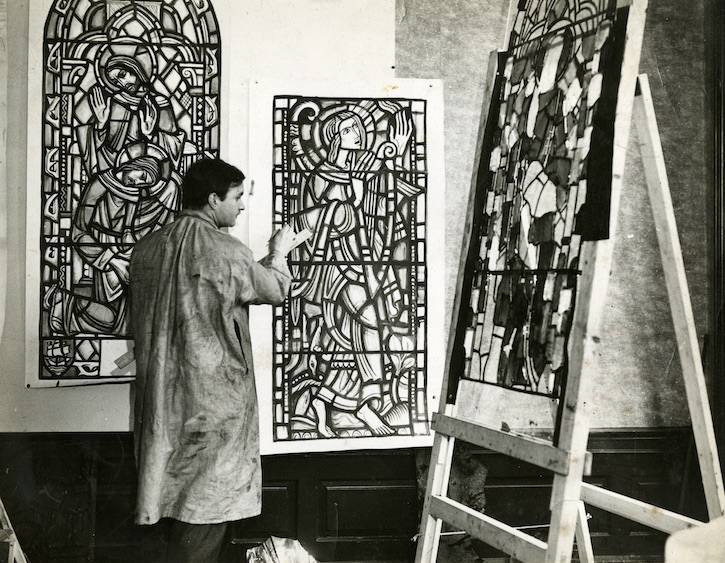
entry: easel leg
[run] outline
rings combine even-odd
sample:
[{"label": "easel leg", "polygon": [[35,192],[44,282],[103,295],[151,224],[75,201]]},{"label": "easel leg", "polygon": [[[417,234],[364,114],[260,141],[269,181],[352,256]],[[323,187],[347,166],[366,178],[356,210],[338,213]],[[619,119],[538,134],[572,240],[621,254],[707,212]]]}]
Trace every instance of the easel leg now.
[{"label": "easel leg", "polygon": [[434,440],[431,459],[436,461],[429,468],[429,473],[416,554],[416,563],[436,563],[442,524],[442,520],[430,516],[430,500],[432,495],[445,496],[447,492],[453,453],[455,443],[455,439],[441,434],[436,434]]},{"label": "easel leg", "polygon": [[578,507],[578,515],[575,535],[578,554],[581,563],[594,563],[594,556],[590,533],[588,525],[588,517],[584,503],[579,500]]},{"label": "easel leg", "polygon": [[706,385],[684,265],[660,139],[647,75],[640,75],[638,79],[639,93],[635,98],[634,111],[644,168],[660,249],[665,280],[667,287],[680,358],[694,436],[697,448],[708,512],[711,519],[722,516],[725,511],[725,494]]},{"label": "easel leg", "polygon": [[27,563],[27,560],[12,526],[10,522],[9,517],[1,499],[0,501],[0,528],[6,537],[6,542],[8,545],[8,563]]}]

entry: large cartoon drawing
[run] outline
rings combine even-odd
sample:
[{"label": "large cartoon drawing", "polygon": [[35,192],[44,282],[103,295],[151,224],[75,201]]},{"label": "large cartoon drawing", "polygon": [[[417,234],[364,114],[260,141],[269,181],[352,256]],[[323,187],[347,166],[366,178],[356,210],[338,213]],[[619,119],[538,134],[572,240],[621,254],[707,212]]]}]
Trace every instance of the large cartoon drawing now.
[{"label": "large cartoon drawing", "polygon": [[415,422],[425,417],[425,400],[420,401],[419,392],[425,385],[424,340],[426,295],[424,269],[425,216],[417,211],[426,197],[425,164],[417,156],[424,153],[424,104],[406,100],[371,99],[351,100],[277,97],[278,104],[287,108],[282,121],[286,138],[280,139],[286,167],[276,188],[284,197],[283,219],[294,223],[298,230],[307,229],[313,233],[310,239],[291,257],[296,278],[287,304],[277,312],[285,327],[283,365],[285,374],[284,393],[289,397],[288,412],[276,419],[276,439],[304,439],[366,436],[413,435]]},{"label": "large cartoon drawing", "polygon": [[187,166],[202,155],[217,155],[219,134],[220,45],[217,22],[209,2],[129,0],[57,0],[51,8],[46,19],[43,71],[44,93],[41,200],[41,269],[38,379],[83,383],[90,380],[133,376],[126,313],[128,262],[133,245],[139,238],[172,220],[181,205],[181,178]]}]

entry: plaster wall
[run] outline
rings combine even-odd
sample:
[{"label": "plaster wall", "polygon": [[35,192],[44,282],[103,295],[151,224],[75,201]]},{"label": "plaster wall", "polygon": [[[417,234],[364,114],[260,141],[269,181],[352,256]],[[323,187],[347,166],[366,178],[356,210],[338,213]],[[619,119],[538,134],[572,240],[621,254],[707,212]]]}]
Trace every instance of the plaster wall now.
[{"label": "plaster wall", "polygon": [[[629,144],[611,278],[606,303],[599,354],[591,372],[596,379],[591,404],[591,426],[597,428],[677,426],[689,423],[680,367],[659,252],[634,126]],[[706,0],[691,1],[685,11],[678,0],[650,0],[646,21],[640,71],[649,75],[682,247],[698,336],[703,346],[710,322],[709,281],[709,225],[711,214],[712,172],[710,159],[712,131],[708,122],[710,85],[707,76]],[[477,128],[486,85],[488,53],[503,46],[509,3],[501,0],[453,1],[398,0],[396,15],[396,71],[399,76],[436,77],[444,80],[446,132],[446,250],[447,310],[451,311],[464,231],[465,208],[467,204],[477,139]]]},{"label": "plaster wall", "polygon": [[[602,344],[594,373],[597,379],[592,404],[592,426],[603,428],[686,425],[688,419],[677,353],[652,221],[639,156],[630,147]],[[710,249],[708,240],[712,186],[707,80],[706,0],[692,0],[684,11],[679,0],[650,0],[640,69],[650,76],[698,331],[703,342],[710,322],[708,266]],[[24,384],[25,206],[29,187],[26,171],[28,0],[14,0],[6,4],[8,57],[6,154],[7,186],[0,187],[0,204],[5,206],[7,226],[6,251],[7,282],[3,329],[0,344],[0,431],[121,431],[129,429],[129,385],[56,389],[26,389]],[[388,0],[395,3],[395,70],[398,77],[444,79],[445,87],[446,211],[446,293],[446,319],[450,318],[472,170],[489,53],[503,45],[508,8],[506,0]],[[321,15],[328,0],[312,0]],[[296,43],[290,43],[283,48],[294,50]]]}]

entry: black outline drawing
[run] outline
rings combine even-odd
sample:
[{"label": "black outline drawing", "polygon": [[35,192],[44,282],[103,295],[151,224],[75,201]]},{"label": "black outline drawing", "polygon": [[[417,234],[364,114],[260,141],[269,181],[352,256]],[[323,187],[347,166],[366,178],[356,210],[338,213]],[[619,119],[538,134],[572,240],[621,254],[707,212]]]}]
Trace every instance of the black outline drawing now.
[{"label": "black outline drawing", "polygon": [[[132,356],[113,352],[119,357],[103,358],[105,342],[127,341],[126,296],[129,254],[136,240],[170,221],[181,206],[181,178],[189,164],[202,156],[218,156],[221,49],[217,20],[208,0],[56,0],[48,13],[44,34],[41,184],[41,258],[39,379],[87,380],[123,376]],[[101,364],[117,366],[103,374]]]},{"label": "black outline drawing", "polygon": [[277,96],[274,102],[274,224],[279,225],[288,222],[313,234],[290,258],[295,278],[289,299],[274,313],[274,440],[384,436],[416,436],[429,434],[426,394],[426,309],[428,296],[426,282],[426,101],[399,99],[343,99]]}]

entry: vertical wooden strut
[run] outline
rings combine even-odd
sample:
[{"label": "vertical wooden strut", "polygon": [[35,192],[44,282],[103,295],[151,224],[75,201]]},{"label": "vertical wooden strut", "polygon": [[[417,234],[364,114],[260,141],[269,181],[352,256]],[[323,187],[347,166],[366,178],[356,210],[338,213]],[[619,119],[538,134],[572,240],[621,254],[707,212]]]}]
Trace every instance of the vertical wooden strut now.
[{"label": "vertical wooden strut", "polygon": [[[432,563],[436,561],[443,520],[435,517],[431,514],[431,502],[434,497],[445,497],[448,486],[452,461],[455,439],[440,433],[436,433],[431,456],[426,493],[424,502],[420,532],[418,538],[416,558],[417,563]],[[445,412],[450,415],[453,411],[453,405],[449,405]]]},{"label": "vertical wooden strut", "polygon": [[[568,476],[554,476],[551,503],[552,517],[549,535],[546,563],[570,562],[580,506],[584,457],[590,429],[586,406],[590,396],[592,379],[589,375],[599,337],[602,313],[609,282],[627,149],[632,119],[632,109],[643,36],[647,1],[632,1],[628,14],[625,46],[616,108],[612,165],[612,188],[610,234],[608,240],[586,243],[582,252],[581,277],[570,341],[569,379],[564,398],[559,447],[571,453],[571,470]],[[591,539],[585,538],[588,548]]]},{"label": "vertical wooden strut", "polygon": [[[435,432],[421,522],[417,542],[416,563],[432,563],[436,561],[441,530],[443,521],[431,515],[431,502],[434,495],[439,497],[446,496],[455,444],[455,439],[440,432]],[[498,53],[494,52],[490,54],[487,72],[487,88],[484,94],[484,106],[480,115],[479,134],[475,154],[474,171],[470,193],[464,232],[471,232],[476,196],[477,171],[480,161],[485,127],[493,97],[494,86],[498,69]],[[446,362],[445,363],[438,412],[451,416],[455,416],[455,404],[449,402],[449,391],[452,379],[450,371],[452,351],[456,335],[456,327],[454,321],[450,327]],[[459,311],[461,306],[461,297],[465,266],[471,240],[464,238],[453,306],[454,311]]]},{"label": "vertical wooden strut", "polygon": [[647,75],[639,75],[639,94],[636,98],[634,115],[659,245],[666,284],[688,402],[709,517],[713,519],[725,513],[725,495],[714,430],[704,374],[684,265],[657,123]]},{"label": "vertical wooden strut", "polygon": [[4,543],[8,544],[8,556],[7,563],[28,563],[22,550],[3,503],[0,499],[0,543]]}]

